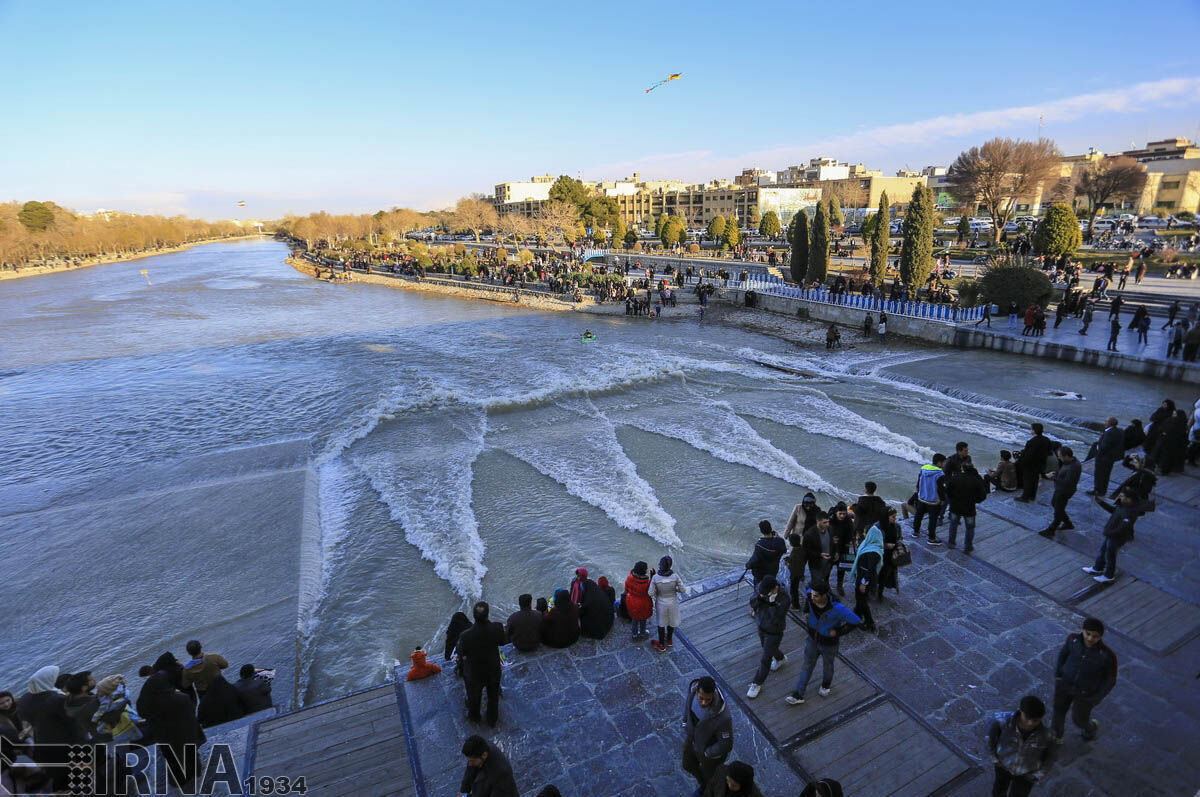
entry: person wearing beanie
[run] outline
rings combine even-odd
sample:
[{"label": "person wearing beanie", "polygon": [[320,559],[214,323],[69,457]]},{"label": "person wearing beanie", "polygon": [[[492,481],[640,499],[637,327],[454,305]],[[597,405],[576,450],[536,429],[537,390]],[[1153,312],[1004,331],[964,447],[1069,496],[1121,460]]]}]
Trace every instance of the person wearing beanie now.
[{"label": "person wearing beanie", "polygon": [[750,559],[746,562],[745,569],[750,571],[756,589],[766,576],[775,577],[778,572],[780,560],[786,552],[786,543],[774,531],[769,521],[763,519],[759,524],[760,537],[756,542]]},{"label": "person wearing beanie", "polygon": [[733,761],[726,765],[722,765],[715,770],[703,792],[703,797],[728,797],[733,794],[742,797],[762,797],[762,793],[754,783],[754,768],[742,761]]},{"label": "person wearing beanie", "polygon": [[1099,722],[1091,718],[1092,711],[1115,686],[1118,667],[1116,654],[1103,643],[1104,625],[1098,618],[1090,617],[1083,621],[1081,634],[1069,634],[1058,656],[1055,669],[1055,685],[1051,727],[1059,744],[1063,742],[1066,714],[1070,709],[1074,724],[1081,730],[1086,741],[1095,740],[1099,727]]},{"label": "person wearing beanie", "polygon": [[790,606],[789,595],[779,587],[776,577],[767,574],[758,585],[756,593],[750,600],[751,615],[756,620],[761,648],[760,663],[747,692],[747,697],[752,699],[757,697],[770,671],[777,670],[786,662],[786,657],[780,650],[786,628],[788,610]]},{"label": "person wearing beanie", "polygon": [[1018,710],[1014,712],[997,712],[994,716],[987,735],[987,745],[993,760],[995,776],[992,793],[996,797],[1026,797],[1034,785],[1044,777],[1053,761],[1056,748],[1053,732],[1042,723],[1045,712],[1044,702],[1032,694],[1021,699]]},{"label": "person wearing beanie", "polygon": [[584,589],[584,583],[589,580],[589,571],[585,567],[580,567],[575,570],[575,576],[569,586],[570,596],[572,602],[578,607],[582,600]]}]

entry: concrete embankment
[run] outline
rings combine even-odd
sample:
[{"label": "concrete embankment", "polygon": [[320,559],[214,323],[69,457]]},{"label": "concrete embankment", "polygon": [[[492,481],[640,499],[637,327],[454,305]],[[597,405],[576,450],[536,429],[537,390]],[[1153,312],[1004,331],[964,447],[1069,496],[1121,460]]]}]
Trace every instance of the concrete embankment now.
[{"label": "concrete embankment", "polygon": [[[585,297],[582,302],[576,302],[544,292],[440,277],[428,277],[421,279],[407,276],[352,270],[353,281],[409,290],[524,307],[538,310],[561,312],[565,311],[584,312],[595,314],[615,314],[624,312],[624,305],[613,303],[600,304],[590,297]],[[314,276],[314,265],[302,258],[294,255],[286,260],[295,269],[310,276]]]},{"label": "concrete embankment", "polygon": [[[1135,353],[1113,352],[1033,337],[1024,337],[1017,333],[923,318],[888,314],[887,335],[896,335],[959,348],[987,348],[1016,354],[1090,365],[1111,371],[1130,373],[1172,381],[1200,384],[1200,365]],[[755,306],[762,311],[862,329],[866,310],[821,302],[757,293]],[[734,289],[721,289],[717,299],[741,306],[745,304],[745,291]],[[1105,341],[1106,325],[1097,323],[1095,327],[1098,335]],[[876,312],[871,314],[877,322],[879,316]]]}]

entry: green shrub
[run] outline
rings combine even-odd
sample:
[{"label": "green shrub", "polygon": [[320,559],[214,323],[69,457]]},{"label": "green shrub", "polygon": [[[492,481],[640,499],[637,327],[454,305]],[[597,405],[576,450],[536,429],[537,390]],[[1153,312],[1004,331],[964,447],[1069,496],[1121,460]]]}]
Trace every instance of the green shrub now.
[{"label": "green shrub", "polygon": [[982,299],[987,302],[998,305],[1003,309],[1011,302],[1015,301],[1022,310],[1034,304],[1045,306],[1050,302],[1056,292],[1049,278],[1040,270],[1016,263],[1005,255],[993,259],[984,269],[979,281],[982,291]]},{"label": "green shrub", "polygon": [[979,280],[960,279],[954,287],[957,293],[959,304],[963,307],[973,307],[980,304],[983,288]]}]

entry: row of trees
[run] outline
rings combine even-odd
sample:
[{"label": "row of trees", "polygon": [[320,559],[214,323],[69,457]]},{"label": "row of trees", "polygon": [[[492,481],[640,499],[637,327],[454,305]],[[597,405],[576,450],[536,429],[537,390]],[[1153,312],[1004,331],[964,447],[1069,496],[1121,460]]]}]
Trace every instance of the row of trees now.
[{"label": "row of trees", "polygon": [[90,215],[81,215],[48,201],[0,202],[0,263],[9,266],[106,256],[135,254],[203,240],[240,236],[258,231],[246,229],[231,221],[210,222],[179,216],[170,217],[112,212]]}]

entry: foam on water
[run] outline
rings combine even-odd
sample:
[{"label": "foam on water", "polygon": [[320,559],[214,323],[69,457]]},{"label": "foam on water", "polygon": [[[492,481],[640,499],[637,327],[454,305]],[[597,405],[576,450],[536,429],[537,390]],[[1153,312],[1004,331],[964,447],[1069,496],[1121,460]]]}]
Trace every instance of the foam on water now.
[{"label": "foam on water", "polygon": [[626,529],[646,534],[667,547],[680,547],[682,543],[675,530],[675,519],[662,508],[651,486],[638,474],[635,466],[617,440],[613,424],[586,397],[561,399],[555,407],[538,409],[517,428],[489,436],[489,444],[515,456],[564,486],[571,494],[600,509],[614,521]]},{"label": "foam on water", "polygon": [[435,571],[466,601],[478,600],[487,568],[484,563],[485,549],[471,505],[472,465],[485,446],[487,415],[479,409],[467,409],[415,415],[377,429],[375,434],[347,450],[347,458],[364,473],[381,500],[388,506],[391,517],[403,527],[406,540],[420,551],[422,557],[432,563]]}]

